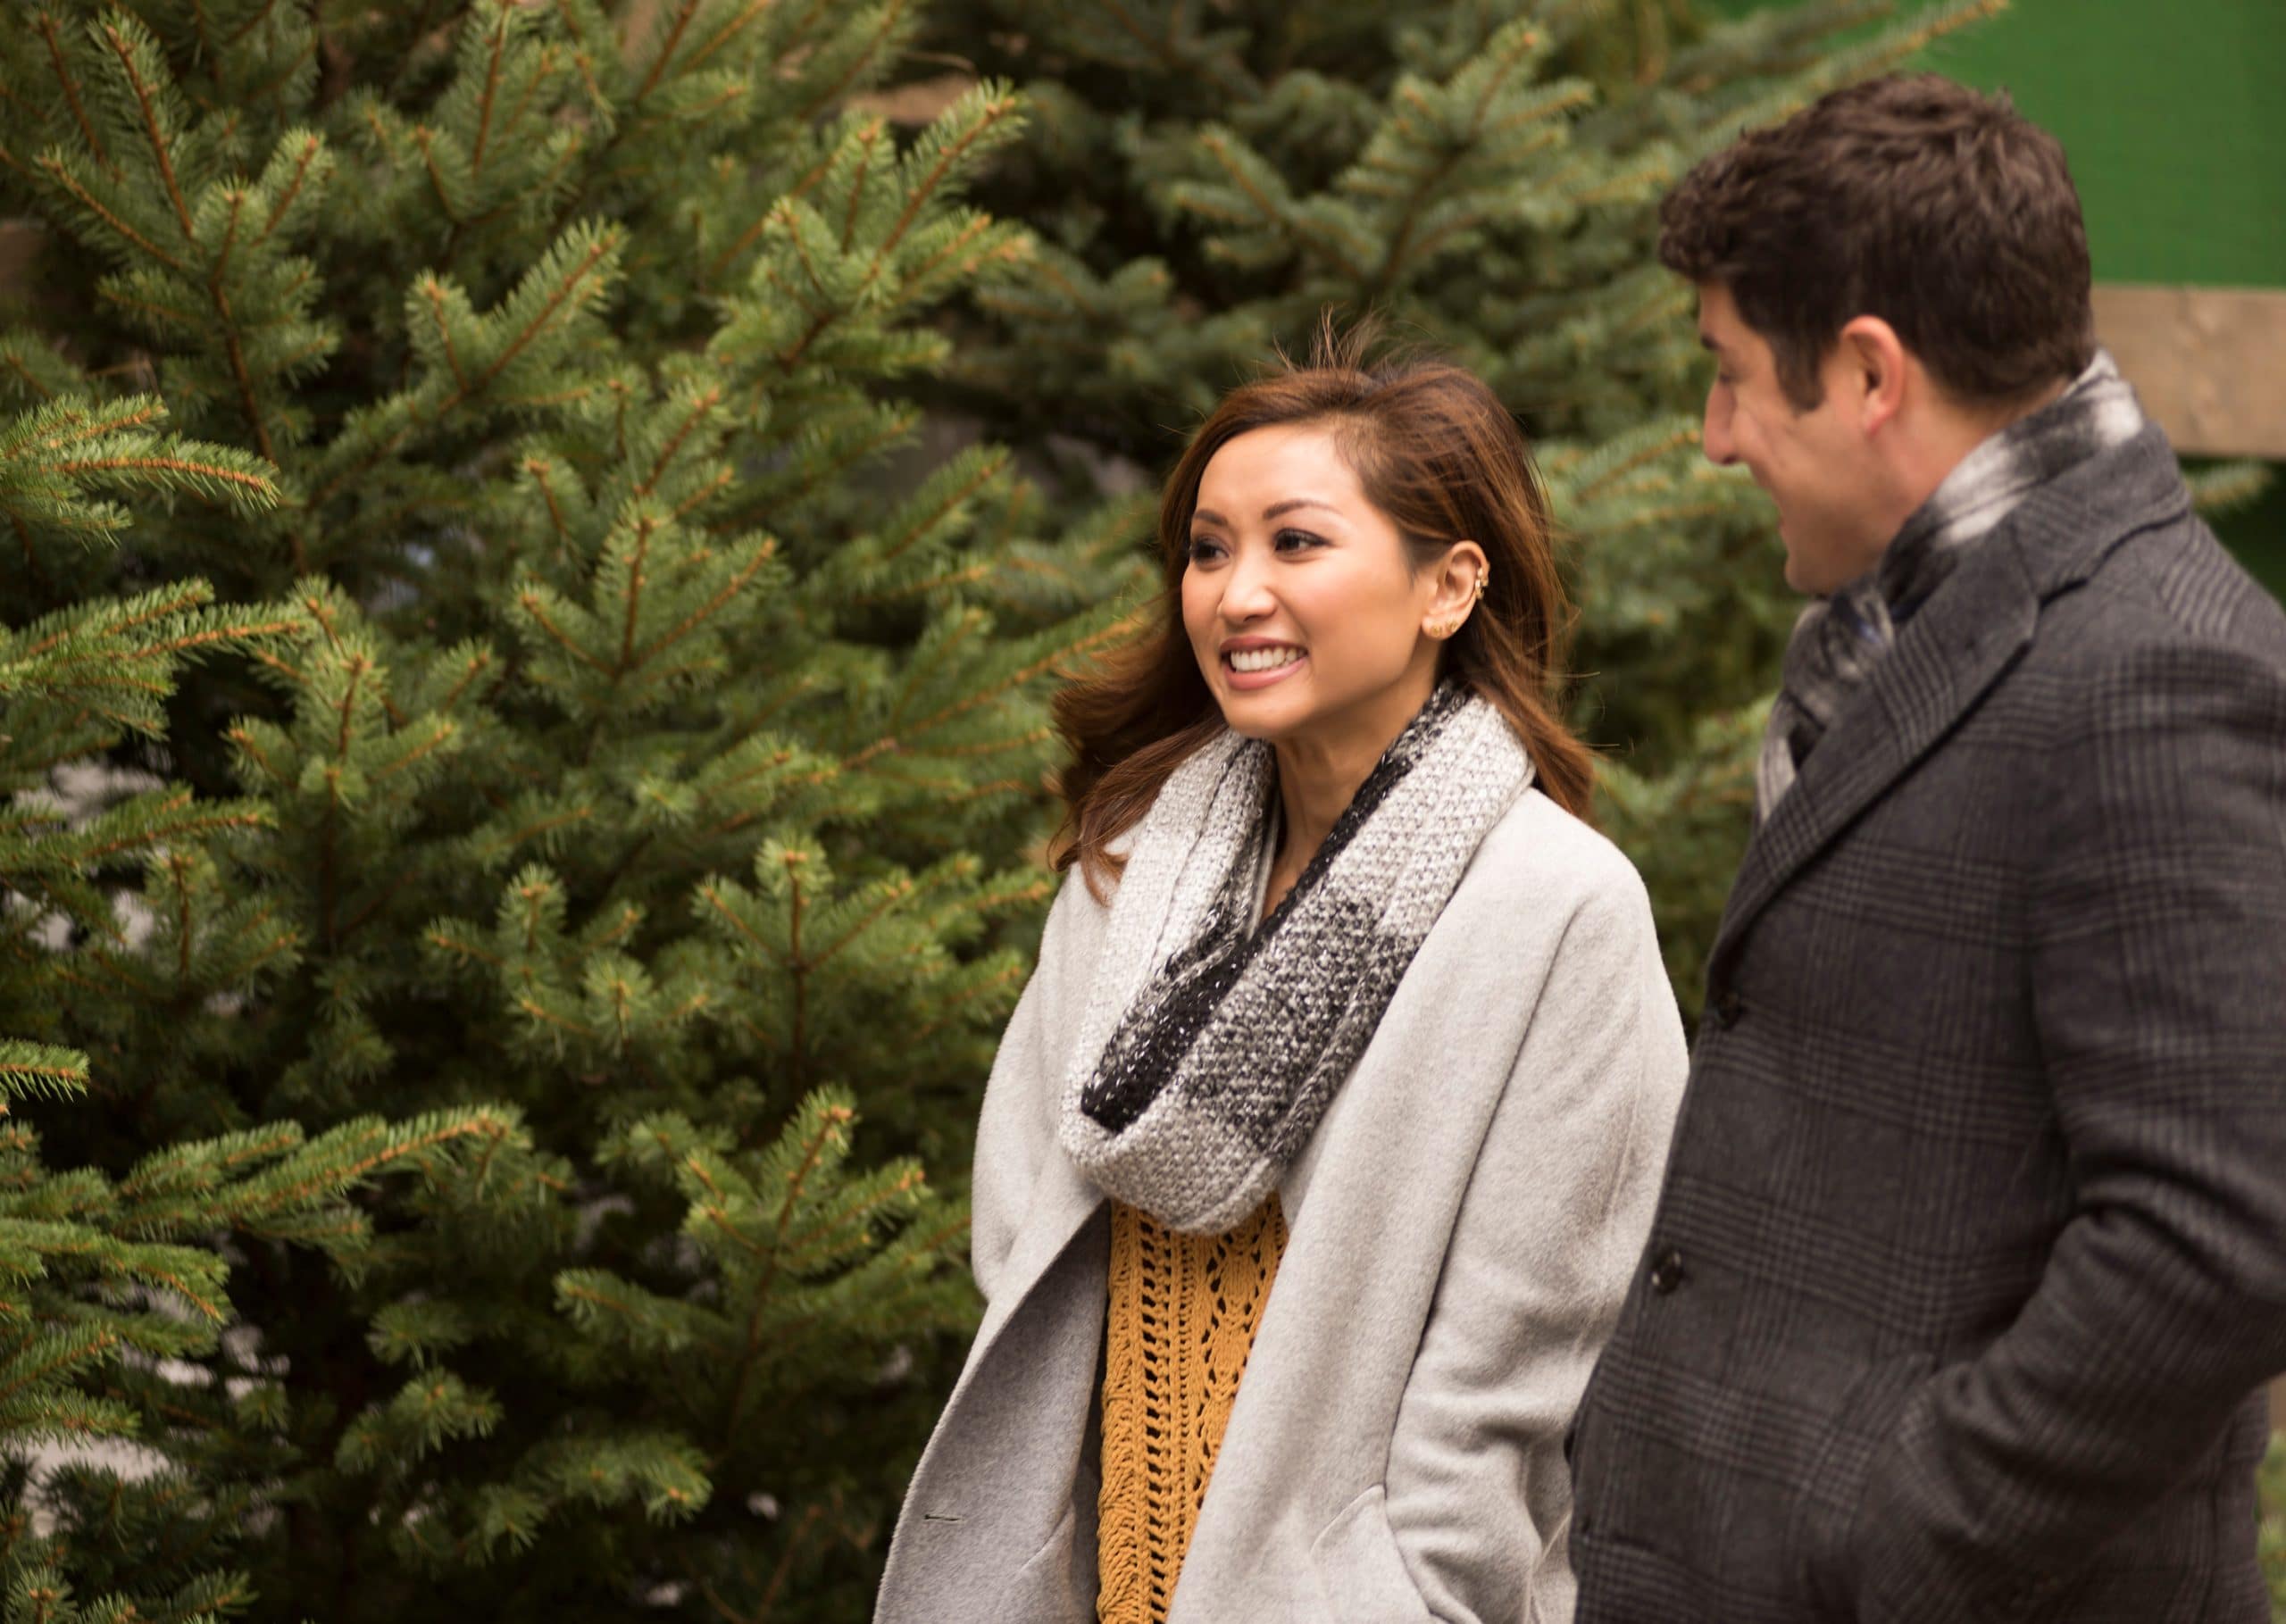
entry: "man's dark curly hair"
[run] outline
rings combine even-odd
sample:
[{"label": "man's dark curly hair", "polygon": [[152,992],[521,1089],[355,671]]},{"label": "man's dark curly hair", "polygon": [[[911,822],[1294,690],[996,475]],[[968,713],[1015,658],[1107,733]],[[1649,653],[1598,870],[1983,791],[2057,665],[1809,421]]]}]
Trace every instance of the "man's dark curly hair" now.
[{"label": "man's dark curly hair", "polygon": [[1695,282],[1726,287],[1744,321],[1773,346],[1781,385],[1795,405],[1808,410],[1823,397],[1817,371],[1848,321],[1867,313],[1885,320],[1944,390],[1965,404],[2014,404],[2082,371],[2093,354],[2090,260],[2080,205],[2059,142],[2018,113],[2005,96],[1988,96],[1932,74],[1884,77],[1836,91],[1777,125],[1752,131],[1696,166],[1662,203],[1658,255],[1664,265]]}]

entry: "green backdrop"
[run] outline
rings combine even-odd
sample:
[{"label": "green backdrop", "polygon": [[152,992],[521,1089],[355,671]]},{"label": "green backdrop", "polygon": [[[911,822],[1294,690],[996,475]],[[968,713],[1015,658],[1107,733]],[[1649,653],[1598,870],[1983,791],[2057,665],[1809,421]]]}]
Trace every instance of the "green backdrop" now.
[{"label": "green backdrop", "polygon": [[2270,0],[2017,0],[1989,24],[1940,41],[1923,54],[1929,66],[1971,84],[2007,89],[2019,108],[2064,140],[2082,196],[2096,277],[2099,281],[2286,287],[2286,101],[2278,86],[2286,63],[2286,4]]}]

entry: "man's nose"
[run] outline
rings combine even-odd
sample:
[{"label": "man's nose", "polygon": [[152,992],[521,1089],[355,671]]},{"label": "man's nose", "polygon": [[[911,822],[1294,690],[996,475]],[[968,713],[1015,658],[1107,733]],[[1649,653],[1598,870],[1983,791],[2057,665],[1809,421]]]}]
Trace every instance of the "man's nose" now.
[{"label": "man's nose", "polygon": [[1731,408],[1717,386],[1710,388],[1703,414],[1702,447],[1707,458],[1718,466],[1729,466],[1737,460],[1736,447],[1731,434]]}]

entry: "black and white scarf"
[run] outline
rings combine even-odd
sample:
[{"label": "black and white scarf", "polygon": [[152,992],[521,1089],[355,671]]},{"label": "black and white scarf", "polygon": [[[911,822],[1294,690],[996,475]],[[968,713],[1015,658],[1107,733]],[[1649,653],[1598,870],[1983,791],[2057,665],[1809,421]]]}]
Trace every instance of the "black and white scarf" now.
[{"label": "black and white scarf", "polygon": [[1949,575],[1966,545],[1996,528],[2034,487],[2140,433],[2145,421],[2131,387],[2121,378],[2107,351],[2101,351],[2058,399],[1999,430],[1973,449],[1905,523],[1874,569],[1827,598],[1812,600],[1798,619],[1784,657],[1781,689],[1773,705],[1756,771],[1756,816],[1765,820],[1794,783],[1799,766],[1893,644],[1898,629]]},{"label": "black and white scarf", "polygon": [[1067,1153],[1105,1192],[1182,1232],[1220,1234],[1251,1214],[1307,1141],[1373,1034],[1388,1002],[1485,834],[1531,782],[1531,768],[1513,732],[1490,704],[1446,684],[1388,748],[1286,898],[1257,927],[1252,919],[1274,813],[1275,770],[1271,746],[1227,731],[1178,767],[1138,828],[1114,904],[1061,1107],[1060,1140]]}]

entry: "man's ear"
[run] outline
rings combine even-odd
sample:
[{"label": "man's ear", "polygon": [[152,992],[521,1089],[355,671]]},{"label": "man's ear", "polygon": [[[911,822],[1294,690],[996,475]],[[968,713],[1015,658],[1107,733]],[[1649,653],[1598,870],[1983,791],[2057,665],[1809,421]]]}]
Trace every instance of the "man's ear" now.
[{"label": "man's ear", "polygon": [[1862,430],[1871,437],[1895,417],[1903,405],[1909,354],[1893,328],[1881,317],[1867,315],[1855,317],[1842,328],[1836,359],[1849,381]]}]

